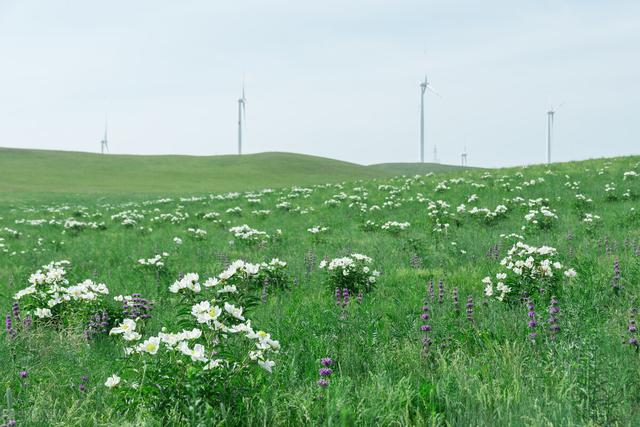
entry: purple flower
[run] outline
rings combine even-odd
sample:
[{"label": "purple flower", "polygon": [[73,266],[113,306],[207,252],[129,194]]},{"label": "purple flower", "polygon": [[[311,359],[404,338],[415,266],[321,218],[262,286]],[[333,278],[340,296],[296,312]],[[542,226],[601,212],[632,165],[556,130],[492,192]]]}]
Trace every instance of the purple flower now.
[{"label": "purple flower", "polygon": [[341,294],[340,289],[336,287],[335,292],[336,305],[341,305]]},{"label": "purple flower", "polygon": [[422,340],[423,347],[422,352],[424,356],[429,352],[429,348],[431,343],[431,341],[428,334],[431,330],[431,326],[427,322],[430,317],[429,314],[429,308],[425,300],[424,306],[423,304],[422,308],[421,319],[423,319],[425,323],[421,325],[421,330],[424,334]]},{"label": "purple flower", "polygon": [[444,292],[443,280],[441,278],[438,282],[438,303],[440,303],[441,304],[443,302]]},{"label": "purple flower", "polygon": [[636,320],[637,310],[636,308],[632,308],[630,311],[628,330],[630,337],[628,340],[628,344],[634,347],[638,351],[639,349],[638,340],[636,336],[637,332]]},{"label": "purple flower", "polygon": [[86,385],[83,383],[82,382],[79,386],[79,390],[82,392],[85,392],[86,390]]},{"label": "purple flower", "polygon": [[330,376],[333,372],[331,368],[321,368],[319,371],[320,376],[325,377],[326,377]]},{"label": "purple flower", "polygon": [[332,375],[333,371],[329,366],[333,365],[333,360],[329,357],[325,357],[320,360],[320,362],[323,367],[319,369],[320,378],[317,382],[318,386],[322,388],[326,388],[329,384],[328,378]]},{"label": "purple flower", "polygon": [[618,291],[624,288],[624,286],[620,284],[621,277],[619,261],[617,257],[614,261],[613,269],[614,271],[614,275],[611,282],[612,288],[616,291]]},{"label": "purple flower", "polygon": [[12,326],[12,322],[11,315],[6,315],[5,322],[5,328],[6,332],[10,337],[14,337],[16,335],[16,331],[14,330]]},{"label": "purple flower", "polygon": [[428,289],[429,295],[432,301],[434,298],[434,287],[433,280],[430,280],[428,283]]},{"label": "purple flower", "polygon": [[551,334],[550,338],[555,341],[557,333],[560,331],[560,326],[557,324],[558,320],[556,316],[560,311],[557,298],[554,296],[552,296],[551,301],[551,305],[549,309],[550,316],[548,320],[550,327],[549,327]]},{"label": "purple flower", "polygon": [[457,313],[459,313],[460,309],[459,302],[458,290],[459,289],[455,288],[453,290],[453,297],[454,311]]},{"label": "purple flower", "polygon": [[472,322],[474,321],[473,316],[474,305],[473,302],[473,298],[472,296],[468,296],[466,306],[466,312],[468,321]]},{"label": "purple flower", "polygon": [[528,316],[530,320],[528,322],[528,326],[530,329],[529,337],[534,343],[537,336],[537,332],[536,334],[535,329],[537,325],[536,317],[535,308],[534,304],[532,300],[529,300],[527,305],[528,309]]},{"label": "purple flower", "polygon": [[21,370],[19,374],[21,378],[27,378],[28,376],[28,371],[24,370],[22,372]]},{"label": "purple flower", "polygon": [[343,300],[342,305],[344,306],[348,305],[349,299],[349,290],[346,288],[344,288],[342,292]]},{"label": "purple flower", "polygon": [[19,304],[17,301],[13,303],[12,308],[13,316],[16,321],[16,322],[20,322],[20,309]]}]

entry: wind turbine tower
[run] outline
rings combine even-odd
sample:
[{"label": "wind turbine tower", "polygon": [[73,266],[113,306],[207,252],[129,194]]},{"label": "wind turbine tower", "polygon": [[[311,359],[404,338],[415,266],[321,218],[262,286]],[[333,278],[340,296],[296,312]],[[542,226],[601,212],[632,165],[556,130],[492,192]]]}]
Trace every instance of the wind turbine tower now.
[{"label": "wind turbine tower", "polygon": [[108,140],[108,124],[106,116],[105,118],[105,125],[104,136],[102,140],[101,141],[101,154],[105,154],[105,151],[109,153]]},{"label": "wind turbine tower", "polygon": [[242,93],[242,97],[238,99],[238,155],[242,155],[242,136],[243,116],[246,121],[246,112],[245,108],[246,100],[245,95],[244,84],[243,82]]},{"label": "wind turbine tower", "polygon": [[468,155],[467,152],[467,148],[465,147],[463,152],[461,154],[461,166],[467,166],[467,159]]},{"label": "wind turbine tower", "polygon": [[433,161],[434,163],[438,163],[438,158],[437,149],[436,145],[434,145],[433,156]]},{"label": "wind turbine tower", "polygon": [[551,109],[547,111],[547,164],[551,164],[551,148],[553,131],[554,116],[555,112],[552,106]]},{"label": "wind turbine tower", "polygon": [[420,83],[421,99],[421,105],[420,128],[420,162],[424,164],[424,98],[426,90],[428,89],[436,95],[440,96],[431,86],[427,78],[426,73],[425,75],[424,81]]}]

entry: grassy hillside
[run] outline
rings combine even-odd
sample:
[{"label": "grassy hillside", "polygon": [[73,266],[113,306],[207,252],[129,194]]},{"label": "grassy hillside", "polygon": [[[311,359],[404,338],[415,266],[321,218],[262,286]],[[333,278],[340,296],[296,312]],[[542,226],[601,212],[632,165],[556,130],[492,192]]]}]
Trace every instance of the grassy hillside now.
[{"label": "grassy hillside", "polygon": [[[187,190],[173,197],[122,193],[118,195],[51,193],[47,199],[26,200],[24,193],[3,193],[9,203],[0,203],[0,315],[6,324],[0,330],[0,395],[9,389],[12,400],[0,398],[0,426],[14,419],[19,426],[203,425],[246,426],[640,426],[640,398],[638,309],[640,300],[640,156],[496,170],[469,170],[419,177],[381,178],[197,197]],[[40,267],[63,259],[70,264]],[[352,253],[370,256],[370,263]]]},{"label": "grassy hillside", "polygon": [[465,170],[478,169],[476,168],[469,168],[458,166],[433,163],[384,163],[380,164],[376,164],[368,166],[368,169],[373,170],[382,174],[390,176],[405,175],[425,174],[431,172],[436,173],[451,172]]},{"label": "grassy hillside", "polygon": [[[369,167],[321,157],[287,153],[262,153],[239,156],[233,155],[200,157],[168,155],[164,156],[102,155],[91,153],[0,148],[0,192],[59,192],[82,193],[135,193],[220,192],[292,185],[307,185],[317,183],[391,176],[404,173],[402,165],[378,165]],[[409,170],[413,173],[417,171],[445,170],[451,168],[443,165],[411,165]]]}]

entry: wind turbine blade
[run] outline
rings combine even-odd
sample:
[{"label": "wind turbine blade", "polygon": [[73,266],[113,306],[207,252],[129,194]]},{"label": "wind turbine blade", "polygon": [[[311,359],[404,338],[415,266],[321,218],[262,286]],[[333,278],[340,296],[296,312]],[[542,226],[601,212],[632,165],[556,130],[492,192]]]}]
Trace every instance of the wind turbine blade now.
[{"label": "wind turbine blade", "polygon": [[429,83],[426,87],[426,88],[439,97],[441,97],[442,99],[442,97],[436,90],[435,91]]}]

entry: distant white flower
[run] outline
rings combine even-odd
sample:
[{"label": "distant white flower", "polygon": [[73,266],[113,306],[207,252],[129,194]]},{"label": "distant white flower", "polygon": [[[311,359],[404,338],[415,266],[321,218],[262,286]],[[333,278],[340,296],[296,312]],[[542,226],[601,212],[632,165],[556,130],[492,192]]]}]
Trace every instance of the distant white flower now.
[{"label": "distant white flower", "polygon": [[230,314],[234,317],[240,320],[244,321],[245,319],[242,315],[243,310],[242,307],[236,307],[232,304],[225,302],[224,307],[225,311]]},{"label": "distant white flower", "polygon": [[41,318],[47,318],[52,317],[52,313],[50,309],[46,308],[36,308],[35,313],[34,313],[36,317]]},{"label": "distant white flower", "polygon": [[105,386],[109,388],[112,388],[116,386],[121,382],[121,378],[118,375],[114,374],[111,377],[107,378],[106,383],[105,381]]},{"label": "distant white flower", "polygon": [[268,372],[271,373],[272,373],[272,369],[274,365],[275,367],[275,362],[270,360],[263,361],[259,360],[257,361],[258,365]]}]

